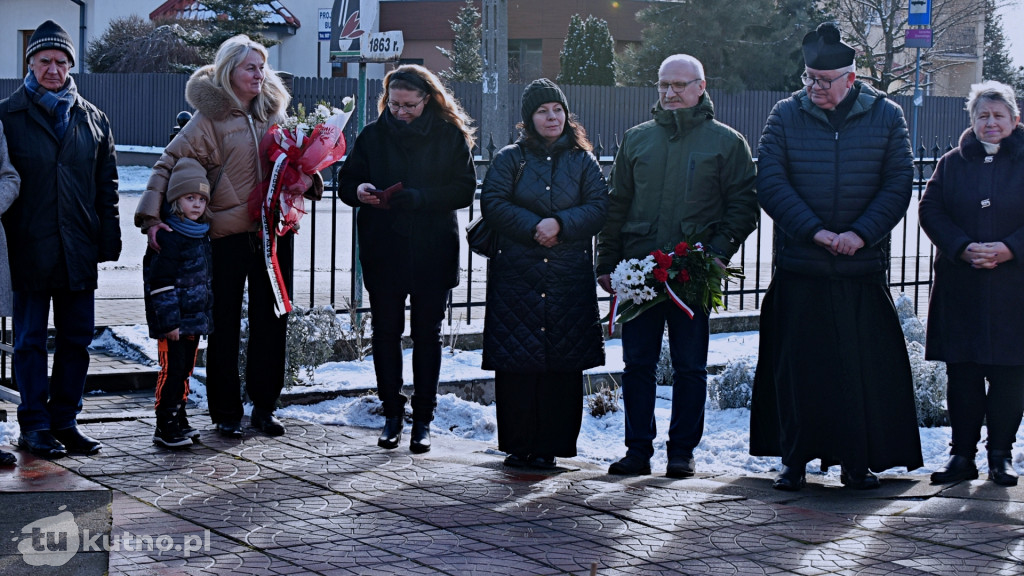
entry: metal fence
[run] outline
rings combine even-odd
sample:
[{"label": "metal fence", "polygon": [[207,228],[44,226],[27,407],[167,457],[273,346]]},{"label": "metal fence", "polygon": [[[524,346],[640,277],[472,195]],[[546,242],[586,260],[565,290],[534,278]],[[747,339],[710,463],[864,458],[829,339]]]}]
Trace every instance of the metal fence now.
[{"label": "metal fence", "polygon": [[[295,271],[293,301],[302,306],[312,307],[328,304],[340,313],[369,311],[364,304],[356,270],[356,256],[350,248],[355,243],[356,212],[339,201],[334,184],[339,166],[332,167],[332,182],[328,183],[323,200],[311,206],[308,217],[313,237],[317,237],[316,226],[332,226],[328,254],[316,255],[317,243],[297,238],[296,250],[309,250],[309,268]],[[917,159],[913,195],[907,214],[892,232],[889,284],[895,297],[904,292],[912,299],[915,311],[921,313],[926,305],[932,278],[933,247],[920,228],[917,218],[917,204],[939,156],[951,147],[935,145],[929,150],[921,149]],[[729,311],[758,310],[772,275],[772,227],[770,219],[762,212],[757,230],[749,236],[733,260],[733,264],[742,265],[745,277],[727,283],[724,293],[725,309]],[[463,243],[460,285],[452,292],[448,322],[469,322],[484,316],[487,260],[474,254]],[[478,175],[482,178],[497,147],[492,145],[485,148],[476,160]],[[612,162],[615,150],[595,150],[603,167],[607,172]],[[478,205],[475,201],[472,206],[459,212],[459,221],[464,226],[476,215]],[[607,312],[609,298],[600,291],[603,312]]]},{"label": "metal fence", "polygon": [[[106,113],[111,120],[117,144],[144,146],[162,146],[166,144],[175,117],[179,111],[192,109],[185,100],[184,93],[188,76],[179,74],[75,74],[75,79],[80,93]],[[659,97],[654,87],[563,86],[572,110],[595,141],[610,149],[627,129],[650,118],[650,109]],[[708,89],[715,106],[716,118],[737,129],[755,149],[765,121],[774,104],[790,94],[786,92],[754,91],[731,93],[718,90],[712,85]],[[963,98],[926,96],[919,110],[918,143],[926,146],[951,144],[968,124]],[[323,99],[338,105],[343,97],[357,94],[357,78],[336,78],[295,77],[292,81],[293,103],[301,102],[308,107]],[[482,91],[480,83],[451,83],[451,89],[472,118],[481,119]],[[520,120],[520,102],[523,84],[511,84],[509,88],[510,101],[506,129],[500,130],[488,127],[499,143],[505,140]],[[367,84],[367,122],[377,117],[375,103],[381,92],[381,80],[370,80]],[[0,79],[0,100],[21,85],[23,79]],[[912,115],[912,99],[908,96],[894,96],[894,100],[903,107],[910,123]],[[357,123],[351,121],[345,135],[353,141]]]}]

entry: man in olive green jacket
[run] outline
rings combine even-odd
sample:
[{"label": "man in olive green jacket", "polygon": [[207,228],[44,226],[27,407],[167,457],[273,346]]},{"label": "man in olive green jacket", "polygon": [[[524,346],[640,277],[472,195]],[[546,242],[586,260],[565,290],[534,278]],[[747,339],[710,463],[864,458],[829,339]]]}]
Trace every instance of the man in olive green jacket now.
[{"label": "man in olive green jacket", "polygon": [[[755,169],[747,142],[738,132],[714,119],[713,105],[707,93],[702,63],[688,55],[672,55],[662,63],[659,72],[659,101],[653,110],[654,118],[627,131],[617,154],[611,176],[608,218],[598,240],[597,272],[599,285],[609,293],[614,293],[609,276],[621,259],[643,258],[655,249],[669,249],[682,241],[701,241],[719,265],[731,258],[755,227],[759,210],[754,190]],[[669,344],[674,374],[672,412],[666,448],[668,454],[667,477],[691,477],[695,471],[693,452],[702,437],[706,394],[706,369],[709,334],[708,315],[698,306],[693,306],[693,319],[667,300],[622,325],[624,371],[621,390],[625,407],[625,431],[626,457],[610,465],[609,474],[635,475],[649,474],[656,428],[654,420],[655,376],[666,323],[669,329]]]}]

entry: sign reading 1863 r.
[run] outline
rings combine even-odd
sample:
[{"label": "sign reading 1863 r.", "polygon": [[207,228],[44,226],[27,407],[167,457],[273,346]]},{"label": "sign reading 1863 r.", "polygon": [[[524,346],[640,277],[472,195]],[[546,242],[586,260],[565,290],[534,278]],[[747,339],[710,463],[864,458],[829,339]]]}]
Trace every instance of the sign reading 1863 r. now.
[{"label": "sign reading 1863 r.", "polygon": [[362,60],[368,62],[385,62],[399,60],[404,46],[403,31],[389,31],[369,34],[367,38],[364,38],[360,48],[360,55]]}]

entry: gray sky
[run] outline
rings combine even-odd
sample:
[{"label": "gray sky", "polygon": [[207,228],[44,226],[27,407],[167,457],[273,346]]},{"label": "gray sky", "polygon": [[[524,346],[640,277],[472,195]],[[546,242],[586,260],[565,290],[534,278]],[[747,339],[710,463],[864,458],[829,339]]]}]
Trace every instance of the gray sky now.
[{"label": "gray sky", "polygon": [[1009,48],[1009,52],[1016,66],[1024,66],[1024,2],[1017,1],[1013,6],[1002,8],[999,12],[1002,17],[1002,25],[1004,34],[1010,44]]}]

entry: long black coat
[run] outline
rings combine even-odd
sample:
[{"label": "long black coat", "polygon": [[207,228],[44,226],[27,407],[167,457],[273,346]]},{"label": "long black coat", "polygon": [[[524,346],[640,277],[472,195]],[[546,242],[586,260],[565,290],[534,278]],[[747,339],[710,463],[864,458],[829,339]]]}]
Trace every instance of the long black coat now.
[{"label": "long black coat", "polygon": [[33,291],[54,289],[93,290],[97,288],[97,263],[118,260],[121,249],[117,186],[118,182],[115,146],[108,119],[99,109],[78,95],[71,109],[70,122],[63,139],[59,141],[44,111],[30,101],[23,85],[7,99],[0,102],[0,120],[5,128],[11,160],[22,179],[20,196],[3,216],[3,224],[8,236],[12,283],[15,290]]},{"label": "long black coat", "polygon": [[[428,107],[421,116],[408,124],[397,121],[386,107],[377,121],[366,126],[359,135],[340,173],[340,198],[348,205],[360,208],[357,220],[360,258],[366,287],[371,293],[377,290],[446,290],[458,285],[460,240],[456,210],[472,204],[476,183],[473,161],[467,142],[458,128],[442,119]],[[382,191],[399,182],[418,199],[417,204],[407,209],[394,208],[387,210],[362,204],[356,197],[357,186],[368,181]]]},{"label": "long black coat", "polygon": [[[1011,135],[1002,141],[997,155],[989,156],[970,128],[963,134],[958,147],[947,153],[939,160],[919,205],[920,225],[937,248],[934,264],[935,277],[929,305],[926,352],[926,358],[933,360],[1024,366],[1024,247],[1024,126],[1018,125]],[[1002,241],[1014,253],[1014,258],[990,270],[974,269],[959,257],[971,242],[993,242]]]},{"label": "long black coat", "polygon": [[[527,145],[506,146],[496,155],[487,173],[481,192],[481,210],[487,222],[499,235],[499,252],[490,262],[482,365],[484,369],[528,373],[581,371],[604,363],[603,339],[600,331],[592,248],[593,238],[603,227],[607,211],[607,186],[596,159],[587,151],[569,147],[567,138],[563,136],[550,151]],[[551,248],[543,247],[533,239],[536,225],[545,217],[555,217],[560,224],[559,244]],[[513,185],[515,174],[524,156],[527,162],[518,184]]]}]

